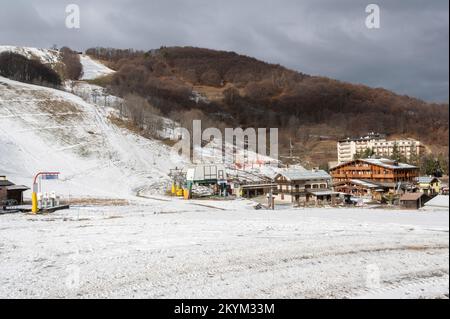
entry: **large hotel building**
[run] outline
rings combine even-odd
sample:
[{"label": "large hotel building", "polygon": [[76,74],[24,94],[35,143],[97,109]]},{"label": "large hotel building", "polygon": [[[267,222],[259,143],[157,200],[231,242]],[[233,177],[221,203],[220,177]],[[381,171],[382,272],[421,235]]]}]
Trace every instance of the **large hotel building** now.
[{"label": "large hotel building", "polygon": [[341,140],[337,143],[338,162],[341,163],[352,161],[357,153],[362,153],[367,149],[371,149],[377,157],[389,158],[392,154],[394,149],[394,145],[397,145],[400,154],[408,160],[410,159],[412,153],[421,154],[423,153],[424,147],[419,141],[412,139],[390,140],[389,142],[383,134],[371,133],[366,136],[357,138],[349,138]]}]

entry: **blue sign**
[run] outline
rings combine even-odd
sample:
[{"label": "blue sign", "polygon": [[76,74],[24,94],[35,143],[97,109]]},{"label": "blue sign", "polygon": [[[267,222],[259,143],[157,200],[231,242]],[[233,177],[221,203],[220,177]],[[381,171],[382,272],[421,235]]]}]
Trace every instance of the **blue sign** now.
[{"label": "blue sign", "polygon": [[58,179],[58,175],[56,174],[45,174],[40,177],[44,180],[54,180]]}]

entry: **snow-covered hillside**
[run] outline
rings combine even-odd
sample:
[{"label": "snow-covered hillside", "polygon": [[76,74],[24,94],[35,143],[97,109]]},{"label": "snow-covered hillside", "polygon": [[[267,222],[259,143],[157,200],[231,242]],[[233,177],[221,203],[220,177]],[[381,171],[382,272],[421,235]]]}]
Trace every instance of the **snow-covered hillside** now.
[{"label": "snow-covered hillside", "polygon": [[[112,106],[121,99],[107,94],[102,88],[83,81],[75,82],[67,82],[66,89],[74,94],[62,91],[18,82],[0,77],[0,173],[16,183],[31,186],[32,177],[39,171],[60,171],[62,179],[47,186],[48,191],[56,190],[64,196],[119,197],[123,198],[135,195],[140,189],[144,193],[160,193],[165,191],[170,181],[168,175],[171,168],[184,166],[186,160],[172,154],[171,149],[160,141],[146,139],[127,130],[118,127],[110,121],[110,117],[115,115],[115,110],[104,105]],[[81,56],[81,60],[85,79],[93,79],[114,71],[86,56]],[[58,59],[50,51],[28,48],[2,47],[4,51],[8,50],[35,57],[40,56],[47,64]],[[222,152],[216,144],[212,143],[202,149],[194,149],[203,161],[212,163],[221,161]],[[233,147],[227,144],[226,152],[233,152]],[[270,158],[264,156],[257,159],[270,162]],[[250,158],[258,158],[255,154],[249,153]],[[162,133],[171,135],[170,130]]]},{"label": "snow-covered hillside", "polygon": [[[23,56],[29,59],[35,59],[40,61],[41,63],[49,65],[54,66],[61,61],[61,55],[59,51],[50,49],[45,49],[29,47],[20,47],[16,46],[0,45],[0,53],[5,52],[12,52]],[[83,75],[81,80],[90,80],[106,75],[113,73],[114,71],[110,69],[101,63],[97,61],[86,55],[80,55],[80,61],[83,67]]]},{"label": "snow-covered hillside", "polygon": [[6,45],[2,46],[0,44],[0,53],[5,52],[11,52],[19,54],[24,56],[30,59],[38,59],[41,63],[46,64],[54,65],[60,61],[60,54],[58,51],[49,49],[42,49],[29,47],[7,46]]},{"label": "snow-covered hillside", "polygon": [[60,171],[63,179],[56,185],[48,185],[49,189],[54,187],[65,196],[92,196],[121,197],[132,196],[137,189],[144,188],[159,192],[164,190],[167,186],[169,170],[182,162],[181,158],[171,157],[170,149],[159,141],[149,140],[113,125],[108,118],[113,110],[85,102],[81,98],[66,92],[17,82],[0,77],[0,172],[16,183],[30,185],[33,176],[39,171]]},{"label": "snow-covered hillside", "polygon": [[114,71],[110,69],[101,63],[94,60],[88,56],[86,55],[81,55],[80,57],[80,61],[83,67],[83,75],[81,79],[84,80],[89,80],[93,79],[113,73]]}]

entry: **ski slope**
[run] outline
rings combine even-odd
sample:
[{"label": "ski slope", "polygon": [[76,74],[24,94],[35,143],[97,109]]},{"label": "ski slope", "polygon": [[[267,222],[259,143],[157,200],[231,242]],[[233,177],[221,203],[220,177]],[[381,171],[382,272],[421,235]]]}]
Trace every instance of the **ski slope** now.
[{"label": "ski slope", "polygon": [[91,80],[96,78],[114,73],[114,71],[110,69],[101,63],[94,60],[90,57],[86,55],[81,55],[80,57],[80,61],[83,67],[83,74],[81,80]]},{"label": "ski slope", "polygon": [[149,140],[113,125],[108,118],[114,110],[86,102],[78,96],[62,91],[21,83],[0,77],[0,173],[17,184],[31,185],[32,178],[38,171],[60,171],[62,180],[47,186],[50,192],[52,187],[64,196],[117,197],[123,198],[133,196],[139,188],[147,188],[158,194],[166,189],[168,181],[167,173],[172,168],[183,163],[182,159],[176,156],[171,156],[171,149],[158,141]]}]

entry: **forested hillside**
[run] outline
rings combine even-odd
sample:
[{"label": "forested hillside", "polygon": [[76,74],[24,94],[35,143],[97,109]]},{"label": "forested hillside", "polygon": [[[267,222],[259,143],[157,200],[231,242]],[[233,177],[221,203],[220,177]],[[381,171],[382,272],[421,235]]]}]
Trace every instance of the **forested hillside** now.
[{"label": "forested hillside", "polygon": [[325,162],[333,159],[335,152],[334,140],[347,136],[356,136],[372,131],[385,133],[389,136],[400,136],[417,138],[442,153],[448,154],[448,104],[431,104],[412,97],[398,95],[385,89],[347,83],[323,77],[311,76],[231,52],[218,51],[188,47],[164,47],[149,52],[100,48],[88,49],[87,54],[103,61],[118,72],[101,82],[118,95],[138,94],[161,112],[175,119],[189,120],[193,117],[202,118],[206,123],[221,127],[229,126],[258,127],[277,127],[281,129],[280,141],[286,147],[292,137],[298,156],[303,157],[316,147],[314,160]]}]

